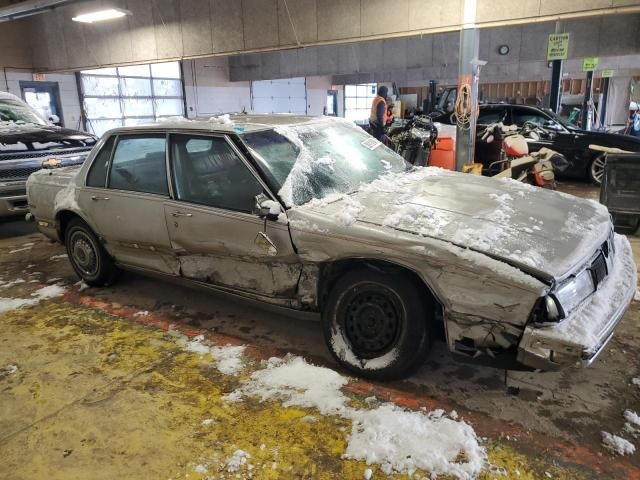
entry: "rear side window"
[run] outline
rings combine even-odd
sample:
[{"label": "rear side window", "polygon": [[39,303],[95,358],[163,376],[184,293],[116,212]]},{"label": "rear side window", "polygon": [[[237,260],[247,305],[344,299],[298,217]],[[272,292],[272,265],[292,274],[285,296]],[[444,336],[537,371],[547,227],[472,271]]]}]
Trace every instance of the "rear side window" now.
[{"label": "rear side window", "polygon": [[164,195],[168,196],[168,188],[166,170],[166,139],[164,135],[148,135],[144,136],[120,136],[115,151],[110,171],[109,188],[123,190]]},{"label": "rear side window", "polygon": [[108,167],[108,163],[112,153],[115,137],[111,136],[107,141],[95,158],[87,176],[86,185],[92,187],[99,187],[104,188],[106,185],[106,180]]}]

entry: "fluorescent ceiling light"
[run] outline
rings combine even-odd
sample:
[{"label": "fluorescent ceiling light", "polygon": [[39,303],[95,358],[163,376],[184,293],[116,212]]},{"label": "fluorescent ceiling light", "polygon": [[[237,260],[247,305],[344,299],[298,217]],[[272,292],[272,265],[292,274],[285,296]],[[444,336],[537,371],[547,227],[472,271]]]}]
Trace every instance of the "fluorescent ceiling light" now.
[{"label": "fluorescent ceiling light", "polygon": [[77,16],[72,18],[73,21],[87,23],[91,23],[103,21],[123,17],[131,12],[121,9],[112,8],[99,11],[83,14]]}]

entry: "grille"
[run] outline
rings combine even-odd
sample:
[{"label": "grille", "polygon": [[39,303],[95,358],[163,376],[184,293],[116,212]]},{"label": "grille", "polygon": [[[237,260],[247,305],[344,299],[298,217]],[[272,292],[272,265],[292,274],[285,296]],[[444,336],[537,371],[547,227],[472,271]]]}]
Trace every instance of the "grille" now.
[{"label": "grille", "polygon": [[41,169],[40,165],[36,167],[31,167],[15,168],[4,170],[0,169],[0,181],[14,180],[25,179],[29,177],[33,173]]},{"label": "grille", "polygon": [[80,148],[60,149],[55,149],[27,152],[21,152],[10,154],[0,154],[0,160],[9,160],[32,159],[36,159],[40,158],[74,154],[86,152],[87,154],[91,149],[91,147],[84,147]]},{"label": "grille", "polygon": [[593,278],[594,285],[597,287],[601,282],[607,275],[607,265],[604,253],[601,253],[593,262],[590,268],[591,274]]}]

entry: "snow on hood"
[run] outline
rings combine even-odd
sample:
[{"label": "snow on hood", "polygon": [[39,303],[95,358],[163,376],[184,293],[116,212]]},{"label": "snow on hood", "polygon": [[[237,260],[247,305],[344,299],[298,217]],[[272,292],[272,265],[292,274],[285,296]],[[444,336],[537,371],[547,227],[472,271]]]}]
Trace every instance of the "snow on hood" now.
[{"label": "snow on hood", "polygon": [[297,208],[301,211],[308,210],[338,219],[347,217],[350,225],[361,224],[376,225],[385,229],[406,232],[442,240],[492,256],[528,270],[559,278],[581,265],[608,237],[611,227],[609,214],[606,208],[596,202],[553,191],[538,188],[509,179],[501,180],[448,171],[437,168],[419,168],[411,172],[386,175],[347,196],[339,196],[309,203]]}]

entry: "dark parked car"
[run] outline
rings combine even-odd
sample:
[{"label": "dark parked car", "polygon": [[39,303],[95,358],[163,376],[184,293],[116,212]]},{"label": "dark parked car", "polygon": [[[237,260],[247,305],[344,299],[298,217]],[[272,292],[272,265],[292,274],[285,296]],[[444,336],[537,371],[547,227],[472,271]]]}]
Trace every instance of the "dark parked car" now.
[{"label": "dark parked car", "polygon": [[5,92],[0,92],[0,218],[23,215],[28,212],[25,182],[30,174],[41,169],[44,161],[50,160],[53,164],[61,166],[82,164],[98,139],[92,135],[74,130],[62,128],[49,124],[32,108],[16,96]]},{"label": "dark parked car", "polygon": [[[563,172],[562,177],[585,179],[595,182],[600,183],[604,169],[604,163],[601,157],[603,153],[590,150],[588,145],[592,144],[636,152],[640,152],[640,138],[624,135],[578,129],[550,111],[533,106],[506,104],[485,104],[480,106],[480,111],[478,119],[478,127],[479,133],[484,125],[502,121],[506,125],[516,125],[521,126],[528,122],[532,122],[551,132],[550,138],[537,141],[529,140],[529,149],[533,152],[545,147],[552,149],[564,155],[571,164],[569,168]],[[450,112],[434,117],[434,121],[451,124]]]}]

